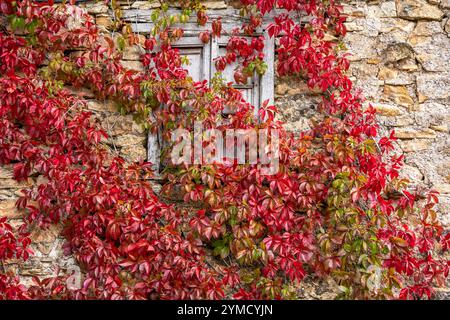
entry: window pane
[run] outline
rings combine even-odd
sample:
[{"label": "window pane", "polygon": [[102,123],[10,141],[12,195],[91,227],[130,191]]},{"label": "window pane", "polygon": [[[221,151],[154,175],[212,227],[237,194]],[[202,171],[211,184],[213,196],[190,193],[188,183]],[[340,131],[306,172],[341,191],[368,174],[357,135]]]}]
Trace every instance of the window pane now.
[{"label": "window pane", "polygon": [[204,80],[203,77],[204,72],[203,71],[203,47],[196,47],[192,48],[179,48],[181,56],[185,56],[189,59],[190,65],[183,65],[184,68],[188,70],[189,74],[193,79],[195,81],[200,81]]}]

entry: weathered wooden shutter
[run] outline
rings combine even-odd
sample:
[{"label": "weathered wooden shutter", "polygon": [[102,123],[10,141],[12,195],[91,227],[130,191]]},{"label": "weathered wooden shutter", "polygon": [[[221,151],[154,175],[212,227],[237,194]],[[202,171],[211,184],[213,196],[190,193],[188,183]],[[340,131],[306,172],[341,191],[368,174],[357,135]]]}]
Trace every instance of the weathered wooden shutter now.
[{"label": "weathered wooden shutter", "polygon": [[[181,56],[187,57],[189,61],[189,64],[183,67],[188,70],[189,74],[194,81],[210,80],[211,76],[211,43],[205,44],[196,36],[188,36],[184,37],[174,44],[173,47],[178,48]],[[148,141],[148,161],[153,164],[153,169],[156,174],[160,172],[161,164],[160,155],[162,147],[164,147],[164,143],[161,138],[161,134],[149,134]]]}]

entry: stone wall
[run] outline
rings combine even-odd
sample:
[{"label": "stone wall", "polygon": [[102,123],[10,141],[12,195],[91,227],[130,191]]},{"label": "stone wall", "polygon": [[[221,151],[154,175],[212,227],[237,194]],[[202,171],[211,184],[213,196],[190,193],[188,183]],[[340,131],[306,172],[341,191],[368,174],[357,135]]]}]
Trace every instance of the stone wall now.
[{"label": "stone wall", "polygon": [[[396,151],[405,155],[405,166],[402,173],[416,185],[435,189],[441,193],[439,206],[443,222],[450,225],[450,83],[450,0],[393,0],[365,1],[344,1],[345,11],[349,16],[346,25],[349,31],[345,39],[345,44],[352,54],[350,75],[356,87],[360,88],[367,99],[366,103],[372,103],[379,111],[379,123],[383,125],[383,132],[394,129],[398,138]],[[295,130],[302,130],[309,127],[318,98],[307,91],[306,85],[295,79],[277,79],[276,92],[276,101],[289,128]]]},{"label": "stone wall", "polygon": [[[450,0],[354,1],[345,2],[345,11],[349,16],[347,25],[349,31],[344,42],[352,54],[350,75],[356,86],[362,89],[364,96],[380,111],[379,120],[384,132],[394,128],[398,138],[397,151],[405,154],[406,165],[402,173],[416,185],[436,188],[441,194],[440,212],[444,223],[450,225],[450,137],[449,133],[450,113]],[[121,115],[112,101],[99,101],[94,99],[91,92],[83,90],[76,93],[88,99],[87,106],[101,122],[110,136],[108,144],[112,151],[132,161],[146,158],[146,133],[133,122],[132,115]],[[295,131],[306,130],[314,120],[316,107],[320,97],[308,91],[304,82],[295,78],[276,79],[275,101],[288,128]],[[59,265],[63,270],[74,267],[73,259],[62,254],[63,240],[57,237],[60,226],[45,231],[37,230],[32,234],[35,256],[25,264],[19,265],[13,261],[6,268],[16,271],[28,282],[31,275],[43,276],[54,274],[54,266]],[[13,208],[21,187],[39,183],[39,178],[20,184],[13,181],[11,167],[0,167],[0,217],[8,216],[14,224],[19,224],[22,214]],[[93,16],[103,32],[110,32],[113,24],[113,17],[107,7],[101,2],[81,4]],[[139,62],[140,50],[137,46],[125,49],[123,62],[128,68],[141,69],[143,65]],[[156,5],[147,1],[129,1],[121,1],[124,11],[135,9],[150,10]],[[222,1],[206,1],[210,9],[226,9],[226,3]],[[318,298],[320,294],[304,296]]]},{"label": "stone wall", "polygon": [[395,1],[350,1],[344,10],[349,14],[347,26],[349,33],[345,40],[349,49],[353,52],[351,74],[355,84],[362,89],[364,96],[380,111],[379,121],[387,130],[394,129],[398,138],[398,152],[403,152],[405,156],[404,176],[417,184],[433,188],[441,193],[440,211],[444,222],[448,225],[450,221],[450,38],[450,0],[397,0]]}]

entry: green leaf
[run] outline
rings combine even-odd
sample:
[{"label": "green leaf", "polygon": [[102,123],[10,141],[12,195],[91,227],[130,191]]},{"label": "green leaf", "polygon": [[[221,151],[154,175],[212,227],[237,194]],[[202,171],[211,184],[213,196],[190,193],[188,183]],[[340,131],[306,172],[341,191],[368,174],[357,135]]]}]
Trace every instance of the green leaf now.
[{"label": "green leaf", "polygon": [[122,51],[125,49],[126,43],[124,37],[120,35],[120,36],[117,37],[117,42],[118,48],[121,52]]},{"label": "green leaf", "polygon": [[153,10],[151,14],[151,18],[152,22],[156,22],[158,20],[160,13],[159,9],[155,9],[157,10]]}]

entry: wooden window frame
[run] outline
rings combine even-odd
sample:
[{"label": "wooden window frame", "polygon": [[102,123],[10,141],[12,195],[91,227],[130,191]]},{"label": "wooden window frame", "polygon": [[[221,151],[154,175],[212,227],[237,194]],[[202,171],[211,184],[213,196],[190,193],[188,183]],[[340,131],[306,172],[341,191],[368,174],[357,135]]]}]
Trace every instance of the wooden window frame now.
[{"label": "wooden window frame", "polygon": [[[210,82],[215,73],[215,69],[214,58],[219,57],[219,50],[221,46],[225,46],[228,42],[229,36],[224,35],[219,38],[211,37],[211,40],[206,44],[202,43],[198,36],[200,32],[211,29],[211,22],[205,27],[198,26],[195,22],[190,22],[185,25],[180,25],[184,31],[184,36],[176,43],[172,46],[180,48],[194,48],[203,47],[203,66],[202,75],[204,79]],[[267,65],[267,70],[265,74],[261,76],[255,74],[253,79],[254,83],[251,103],[255,108],[255,118],[259,118],[259,109],[264,101],[268,100],[270,105],[274,103],[274,76],[275,42],[274,38],[269,37],[265,29],[260,28],[254,36],[258,36],[263,35],[265,39],[264,51],[265,61]],[[134,9],[124,11],[124,18],[129,21],[134,31],[142,34],[149,33],[152,27],[150,20],[151,10]],[[149,134],[147,145],[147,160],[152,163],[156,178],[159,178],[160,164],[160,153],[162,142],[160,138],[161,134]],[[211,10],[208,14],[211,20],[221,16],[224,30],[231,30],[242,23],[242,19],[237,10],[228,8],[220,10]],[[174,13],[176,9],[169,10]],[[236,85],[237,89],[242,86]],[[265,21],[264,25],[268,25]]]}]

